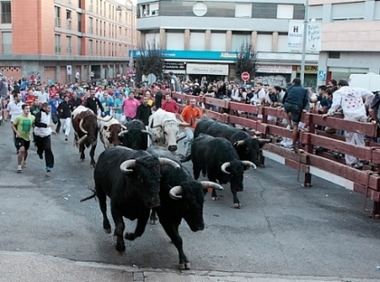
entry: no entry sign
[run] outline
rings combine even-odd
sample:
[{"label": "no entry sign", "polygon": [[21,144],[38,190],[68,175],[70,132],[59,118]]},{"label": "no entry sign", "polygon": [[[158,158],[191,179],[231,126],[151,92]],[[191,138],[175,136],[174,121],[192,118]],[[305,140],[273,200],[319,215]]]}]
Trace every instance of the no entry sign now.
[{"label": "no entry sign", "polygon": [[250,76],[249,72],[243,72],[241,75],[241,79],[245,82],[249,81],[250,77]]}]

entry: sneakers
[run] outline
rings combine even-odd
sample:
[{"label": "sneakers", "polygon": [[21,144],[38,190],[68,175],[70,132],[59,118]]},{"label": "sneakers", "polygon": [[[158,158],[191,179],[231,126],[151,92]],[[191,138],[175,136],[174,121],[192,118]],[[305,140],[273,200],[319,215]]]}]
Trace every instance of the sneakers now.
[{"label": "sneakers", "polygon": [[68,137],[69,136],[65,135],[65,141],[68,141]]},{"label": "sneakers", "polygon": [[51,174],[51,168],[47,167],[46,168],[46,175],[48,178]]},{"label": "sneakers", "polygon": [[22,167],[23,166],[19,165],[17,167],[17,173],[21,173],[22,171]]}]

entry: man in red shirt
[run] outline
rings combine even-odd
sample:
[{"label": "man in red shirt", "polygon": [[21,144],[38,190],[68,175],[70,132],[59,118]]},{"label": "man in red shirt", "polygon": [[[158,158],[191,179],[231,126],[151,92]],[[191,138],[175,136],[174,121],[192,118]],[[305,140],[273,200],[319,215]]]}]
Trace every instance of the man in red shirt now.
[{"label": "man in red shirt", "polygon": [[[192,98],[191,97],[189,105],[185,106],[181,114],[181,118],[193,128],[195,128],[196,124],[196,122],[202,115],[202,110],[196,106],[196,99]],[[192,128],[186,127],[183,132],[187,135],[184,139],[185,154],[184,158],[186,159],[191,153],[191,143],[194,137]]]},{"label": "man in red shirt", "polygon": [[171,94],[167,94],[165,98],[165,102],[162,105],[162,109],[168,112],[177,113],[179,112],[179,107],[175,101],[174,101],[170,95]]},{"label": "man in red shirt", "polygon": [[191,100],[190,98],[190,104],[184,107],[181,114],[182,117],[185,122],[189,123],[192,128],[195,128],[196,122],[201,116],[202,114],[202,112],[200,108],[196,107],[196,100],[192,98]]}]

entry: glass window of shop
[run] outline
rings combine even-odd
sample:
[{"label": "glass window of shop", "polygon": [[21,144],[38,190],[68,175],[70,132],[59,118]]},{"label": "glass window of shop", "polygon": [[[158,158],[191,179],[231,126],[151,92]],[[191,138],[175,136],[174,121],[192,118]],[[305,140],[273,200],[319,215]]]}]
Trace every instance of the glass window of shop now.
[{"label": "glass window of shop", "polygon": [[276,18],[277,14],[277,4],[273,3],[253,3],[252,8],[252,14],[253,18]]}]

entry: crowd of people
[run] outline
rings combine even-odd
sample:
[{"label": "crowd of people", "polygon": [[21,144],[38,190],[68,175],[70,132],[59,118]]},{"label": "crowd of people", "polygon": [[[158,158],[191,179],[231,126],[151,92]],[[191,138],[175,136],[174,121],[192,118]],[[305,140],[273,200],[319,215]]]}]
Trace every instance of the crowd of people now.
[{"label": "crowd of people", "polygon": [[[298,78],[294,79],[292,84],[287,88],[274,85],[265,85],[259,82],[253,85],[245,84],[235,81],[214,81],[210,82],[204,77],[199,81],[180,81],[173,73],[169,73],[169,77],[161,83],[154,83],[150,86],[144,85],[136,85],[133,80],[125,77],[120,77],[110,80],[65,84],[49,84],[23,79],[15,81],[0,77],[1,119],[11,121],[15,144],[18,155],[18,164],[17,171],[21,172],[26,163],[31,132],[37,148],[38,156],[42,159],[45,152],[46,173],[50,172],[54,165],[54,158],[51,148],[50,135],[62,132],[67,142],[71,129],[71,112],[80,105],[84,105],[100,116],[112,116],[123,123],[130,120],[141,119],[147,126],[149,117],[158,108],[175,113],[179,119],[190,124],[193,129],[197,121],[202,115],[203,109],[209,105],[197,104],[196,99],[189,99],[181,108],[179,104],[185,102],[174,99],[172,92],[181,92],[188,95],[210,97],[248,104],[283,108],[287,114],[287,118],[283,120],[269,116],[268,120],[286,125],[294,131],[291,140],[284,139],[292,149],[298,151],[298,135],[299,127],[305,126],[300,122],[302,111],[310,111],[321,114],[325,117],[336,114],[340,112],[346,120],[367,121],[371,118],[377,120],[377,110],[380,104],[380,99],[368,90],[353,88],[348,85],[347,81],[342,80],[338,83],[334,80],[329,81],[327,85],[320,86],[315,94],[311,89],[302,88],[301,82]],[[364,147],[364,136],[357,133],[345,132],[346,142]],[[360,161],[351,156],[345,155],[346,163],[355,167],[361,167]]]}]

